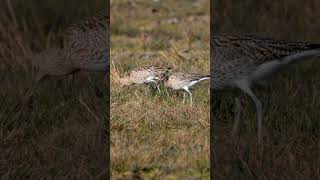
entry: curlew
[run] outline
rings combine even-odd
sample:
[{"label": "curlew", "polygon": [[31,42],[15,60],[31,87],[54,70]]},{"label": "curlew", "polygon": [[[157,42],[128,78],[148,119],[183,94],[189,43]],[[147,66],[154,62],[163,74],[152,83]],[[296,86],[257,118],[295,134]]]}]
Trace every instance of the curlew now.
[{"label": "curlew", "polygon": [[164,83],[165,86],[172,89],[177,90],[181,90],[185,91],[183,94],[183,104],[185,101],[185,92],[187,92],[189,94],[191,106],[192,104],[192,94],[190,91],[191,87],[192,87],[202,81],[210,79],[210,76],[208,75],[190,74],[178,72],[179,73],[170,74],[172,75],[168,76]]},{"label": "curlew", "polygon": [[[254,102],[257,115],[258,131],[257,129],[258,142],[261,143],[262,139],[262,120],[263,116],[262,107],[262,103],[251,89],[253,85],[262,81],[292,64],[315,57],[319,57],[320,53],[320,44],[315,44],[304,42],[290,42],[265,38],[249,35],[241,36],[222,35],[218,36],[214,36],[211,40],[211,60],[212,58],[211,71],[212,75],[211,82],[211,87],[214,92],[222,90],[238,88],[248,95]],[[233,133],[237,130],[240,118],[241,106],[240,102],[237,97],[235,100],[236,106],[236,111]]]},{"label": "curlew", "polygon": [[52,48],[35,55],[32,61],[32,64],[35,70],[35,76],[32,88],[27,92],[26,96],[28,100],[32,96],[35,89],[41,81],[50,76],[65,76],[80,71],[108,72],[109,56],[108,52],[109,46],[109,16],[103,12],[99,12],[96,16],[90,17],[83,20],[78,24],[71,25],[63,32],[63,48]]},{"label": "curlew", "polygon": [[71,25],[67,28],[63,35],[64,38],[63,43],[63,48],[59,49],[50,49],[43,52],[37,55],[34,59],[33,64],[38,70],[36,74],[36,81],[39,81],[47,76],[58,76],[71,74],[77,71],[98,71],[107,72],[108,68],[108,64],[109,58],[108,54],[109,42],[109,38],[108,16],[100,14],[99,15],[85,19],[81,23],[77,24]]},{"label": "curlew", "polygon": [[150,65],[149,66],[145,66],[134,69],[130,71],[128,76],[121,78],[119,78],[119,81],[121,85],[121,87],[125,86],[129,86],[135,84],[148,84],[152,83],[156,84],[156,86],[159,92],[160,92],[159,84],[164,78],[171,70],[171,68],[167,67],[154,66]]}]

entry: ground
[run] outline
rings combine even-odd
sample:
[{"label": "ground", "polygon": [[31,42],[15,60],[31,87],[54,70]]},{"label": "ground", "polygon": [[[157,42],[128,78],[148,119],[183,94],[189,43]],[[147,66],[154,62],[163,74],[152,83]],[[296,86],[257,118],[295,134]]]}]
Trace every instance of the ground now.
[{"label": "ground", "polygon": [[209,179],[209,132],[210,128],[209,121],[210,97],[209,82],[203,82],[192,91],[194,95],[194,106],[191,107],[189,101],[182,103],[182,92],[174,92],[163,87],[160,93],[147,86],[136,86],[121,88],[117,80],[117,76],[124,76],[125,72],[133,68],[145,65],[158,65],[171,66],[174,71],[190,72],[204,74],[209,74],[210,64],[209,25],[210,21],[209,10],[209,1],[204,0],[200,1],[161,1],[157,2],[144,0],[146,1],[111,1],[111,78],[110,101],[111,155],[112,179],[122,178],[139,177],[143,179]]}]

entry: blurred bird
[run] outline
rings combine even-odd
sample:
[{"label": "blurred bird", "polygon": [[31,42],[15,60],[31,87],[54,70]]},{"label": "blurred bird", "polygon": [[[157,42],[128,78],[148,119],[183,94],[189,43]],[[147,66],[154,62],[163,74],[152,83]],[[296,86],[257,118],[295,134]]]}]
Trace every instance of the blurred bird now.
[{"label": "blurred bird", "polygon": [[83,20],[78,24],[70,25],[63,34],[64,39],[63,42],[63,48],[53,48],[45,50],[33,57],[32,64],[35,71],[35,76],[32,87],[27,92],[25,96],[25,101],[28,101],[34,93],[35,89],[41,81],[50,76],[66,76],[79,71],[84,71],[107,72],[108,70],[109,57],[108,53],[109,45],[109,16],[104,13],[106,12],[99,12],[97,15]]},{"label": "blurred bird", "polygon": [[[212,75],[211,82],[211,88],[214,91],[223,91],[230,89],[238,88],[250,96],[256,107],[258,126],[258,141],[261,142],[262,138],[262,104],[258,98],[251,89],[252,85],[256,84],[266,79],[290,65],[301,61],[307,59],[320,56],[320,44],[315,44],[304,42],[289,42],[260,37],[249,35],[241,36],[222,35],[218,36],[214,36],[211,40],[211,57],[212,61],[211,70]],[[236,107],[236,114],[233,132],[235,132],[239,123],[241,108],[241,104],[239,100],[235,99]]]}]

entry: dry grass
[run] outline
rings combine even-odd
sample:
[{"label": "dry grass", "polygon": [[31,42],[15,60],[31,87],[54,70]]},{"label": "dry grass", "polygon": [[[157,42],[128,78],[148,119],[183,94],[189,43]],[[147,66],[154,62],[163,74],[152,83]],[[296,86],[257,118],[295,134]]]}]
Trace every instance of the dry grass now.
[{"label": "dry grass", "polygon": [[[243,122],[239,138],[231,139],[232,119],[231,104],[233,102],[229,95],[223,95],[218,99],[213,99],[214,101],[225,100],[213,114],[213,140],[211,146],[214,156],[212,163],[214,167],[212,173],[214,179],[316,179],[320,176],[319,161],[319,130],[320,126],[319,119],[320,98],[319,91],[320,86],[319,59],[315,59],[292,67],[285,72],[273,78],[271,85],[263,88],[255,88],[258,94],[264,102],[265,112],[263,123],[266,137],[264,147],[258,147],[256,143],[256,116],[253,105],[249,98],[245,98],[244,103],[245,108],[242,117]],[[212,15],[212,25],[213,35],[217,33],[252,34],[290,40],[302,40],[320,43],[319,33],[320,31],[319,12],[316,8],[320,6],[319,1],[314,0],[308,1],[295,0],[267,1],[256,1],[252,0],[238,1],[213,1]]]},{"label": "dry grass", "polygon": [[[67,78],[49,79],[38,88],[32,103],[28,106],[21,106],[24,93],[30,87],[33,73],[31,68],[33,55],[48,47],[59,46],[59,33],[71,22],[76,22],[83,17],[94,13],[107,5],[105,0],[98,0],[94,3],[87,1],[77,1],[77,7],[68,5],[63,1],[39,1],[35,0],[29,1],[8,0],[2,2],[0,9],[0,73],[1,81],[0,102],[0,137],[1,141],[0,148],[0,179],[70,179],[75,178],[92,179],[98,176],[105,176],[106,166],[106,159],[102,157],[105,149],[101,140],[106,136],[102,130],[103,124],[107,119],[106,109],[107,105],[104,74],[75,75]],[[94,91],[91,87],[92,83],[97,86]],[[87,80],[90,75],[91,82]]]},{"label": "dry grass", "polygon": [[163,179],[183,179],[187,178],[208,179],[209,173],[209,81],[194,89],[195,104],[192,108],[188,101],[182,105],[182,95],[166,89],[162,87],[161,93],[157,93],[154,89],[143,86],[134,86],[121,89],[117,81],[118,76],[123,76],[124,72],[135,67],[148,64],[166,65],[172,67],[174,71],[195,72],[209,74],[209,2],[205,0],[193,4],[192,1],[160,1],[160,4],[144,0],[146,1],[111,1],[111,60],[113,64],[111,68],[111,88],[110,92],[111,116],[111,149],[112,179],[122,178]]}]

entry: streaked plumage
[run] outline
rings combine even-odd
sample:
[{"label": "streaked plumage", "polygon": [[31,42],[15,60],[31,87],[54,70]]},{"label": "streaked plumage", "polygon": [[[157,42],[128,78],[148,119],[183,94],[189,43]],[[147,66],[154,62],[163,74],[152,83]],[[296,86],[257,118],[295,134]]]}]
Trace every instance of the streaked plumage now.
[{"label": "streaked plumage", "polygon": [[81,69],[89,71],[107,71],[109,58],[108,52],[109,46],[109,16],[104,12],[99,12],[98,15],[88,18],[82,21],[78,24],[71,25],[64,33],[64,43],[63,48],[65,52],[66,58],[70,60],[75,67]]},{"label": "streaked plumage", "polygon": [[[187,92],[189,94],[190,98],[190,102],[192,105],[192,94],[190,91],[191,87],[192,87],[202,81],[210,79],[210,76],[208,75],[190,74],[178,72],[170,75],[169,76],[165,81],[164,84],[165,86],[171,88],[175,90],[183,90]],[[185,92],[183,101],[184,103],[185,97]]]},{"label": "streaked plumage", "polygon": [[[320,44],[315,44],[303,42],[289,42],[248,35],[244,36],[236,36],[222,35],[220,36],[214,36],[211,40],[211,56],[212,60],[211,69],[212,76],[211,81],[211,88],[214,90],[224,90],[228,88],[239,88],[250,96],[256,105],[258,124],[258,139],[261,143],[262,119],[262,105],[260,101],[250,89],[253,84],[265,79],[289,65],[302,60],[318,56],[320,55]],[[236,124],[238,124],[239,119],[235,119]]]},{"label": "streaked plumage", "polygon": [[63,44],[63,48],[52,48],[35,55],[32,62],[33,67],[35,70],[35,80],[33,86],[26,94],[26,98],[25,102],[28,102],[31,98],[36,87],[41,80],[48,76],[64,76],[80,71],[92,71],[107,72],[109,59],[108,53],[109,45],[109,16],[107,16],[105,12],[101,12],[96,16],[91,17],[82,21],[78,24],[70,25],[63,34],[64,39]]},{"label": "streaked plumage", "polygon": [[124,77],[119,79],[121,86],[129,86],[135,84],[145,84],[154,83],[158,86],[157,87],[159,91],[159,84],[163,79],[171,70],[171,68],[167,67],[153,66],[149,65],[151,66],[145,66],[134,69],[130,71],[128,76]]},{"label": "streaked plumage", "polygon": [[70,25],[67,29],[64,34],[64,40],[62,49],[49,49],[42,52],[38,54],[34,57],[33,64],[38,70],[36,79],[39,80],[46,76],[54,76],[67,75],[75,72],[79,70],[88,71],[99,71],[106,72],[108,69],[108,64],[109,58],[108,54],[109,44],[109,34],[108,21],[109,17],[106,15],[102,15],[100,12],[99,15],[88,18],[84,20],[78,24]]}]

